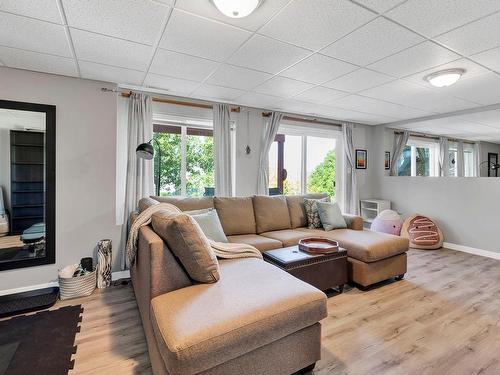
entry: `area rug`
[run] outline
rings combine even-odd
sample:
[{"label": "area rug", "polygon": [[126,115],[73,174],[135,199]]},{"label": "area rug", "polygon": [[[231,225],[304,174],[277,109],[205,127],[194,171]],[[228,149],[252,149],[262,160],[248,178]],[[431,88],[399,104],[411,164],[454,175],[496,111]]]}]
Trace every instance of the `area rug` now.
[{"label": "area rug", "polygon": [[83,310],[81,305],[63,307],[56,310],[45,310],[32,315],[21,315],[0,322],[0,375],[43,374],[49,374],[53,375],[66,374],[73,368],[74,362],[70,358],[76,351],[74,344],[76,333],[80,331],[79,324]]}]

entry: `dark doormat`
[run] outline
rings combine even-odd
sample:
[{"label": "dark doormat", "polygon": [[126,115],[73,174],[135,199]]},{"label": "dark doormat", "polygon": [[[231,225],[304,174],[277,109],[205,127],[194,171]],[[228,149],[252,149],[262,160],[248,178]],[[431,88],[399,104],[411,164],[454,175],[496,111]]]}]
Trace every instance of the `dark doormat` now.
[{"label": "dark doormat", "polygon": [[0,322],[0,375],[48,374],[52,375],[67,374],[69,370],[73,368],[74,362],[71,357],[76,351],[74,344],[76,334],[80,329],[79,324],[83,310],[80,304],[49,311],[42,311],[32,315],[22,315]]}]

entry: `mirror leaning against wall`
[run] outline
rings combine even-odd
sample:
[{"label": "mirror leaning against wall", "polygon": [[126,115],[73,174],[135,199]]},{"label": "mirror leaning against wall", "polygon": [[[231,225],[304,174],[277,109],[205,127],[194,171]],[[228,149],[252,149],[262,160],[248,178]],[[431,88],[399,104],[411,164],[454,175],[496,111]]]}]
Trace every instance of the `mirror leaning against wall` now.
[{"label": "mirror leaning against wall", "polygon": [[55,106],[29,103],[0,100],[0,270],[4,270],[55,263]]},{"label": "mirror leaning against wall", "polygon": [[[391,166],[387,170],[387,174],[394,176],[452,177],[500,177],[500,110],[493,110],[422,121],[410,121],[405,124],[391,124],[387,127],[385,136],[386,156],[390,154]],[[400,148],[396,147],[399,142]]]}]

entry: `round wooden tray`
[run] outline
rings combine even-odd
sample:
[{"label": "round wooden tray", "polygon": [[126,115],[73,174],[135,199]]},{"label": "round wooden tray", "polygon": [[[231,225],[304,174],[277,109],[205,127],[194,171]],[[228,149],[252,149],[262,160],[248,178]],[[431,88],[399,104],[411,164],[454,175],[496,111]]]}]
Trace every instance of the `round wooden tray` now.
[{"label": "round wooden tray", "polygon": [[339,248],[339,245],[337,241],[325,238],[319,237],[310,237],[299,240],[298,244],[299,250],[312,254],[327,254],[337,252]]}]

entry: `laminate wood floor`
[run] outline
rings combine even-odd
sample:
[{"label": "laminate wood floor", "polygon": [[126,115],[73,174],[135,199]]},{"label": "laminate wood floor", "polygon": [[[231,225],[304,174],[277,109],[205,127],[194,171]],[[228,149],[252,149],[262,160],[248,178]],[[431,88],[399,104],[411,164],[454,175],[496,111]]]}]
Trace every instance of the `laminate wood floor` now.
[{"label": "laminate wood floor", "polygon": [[[352,288],[328,299],[329,316],[323,322],[322,360],[316,365],[315,374],[440,374],[500,374],[500,261],[448,250],[430,251],[410,250],[409,255],[409,269],[405,280],[386,284],[365,292]],[[81,331],[76,337],[75,367],[71,374],[151,374],[146,345],[132,289],[129,285],[112,287],[103,291],[96,291],[92,296],[72,301],[58,302],[54,308],[64,305],[82,303],[84,310]]]}]

